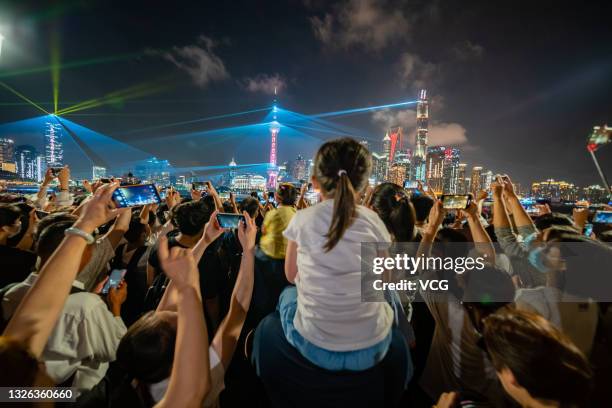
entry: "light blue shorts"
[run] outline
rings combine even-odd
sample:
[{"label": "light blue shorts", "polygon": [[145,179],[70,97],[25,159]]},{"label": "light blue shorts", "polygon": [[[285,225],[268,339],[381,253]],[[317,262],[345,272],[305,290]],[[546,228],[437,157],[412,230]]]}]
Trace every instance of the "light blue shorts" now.
[{"label": "light blue shorts", "polygon": [[297,290],[295,286],[289,286],[283,290],[279,298],[277,309],[279,312],[281,324],[287,341],[294,347],[308,360],[315,365],[324,369],[332,371],[350,370],[351,371],[362,371],[371,368],[381,361],[385,356],[391,343],[392,335],[391,329],[388,334],[383,340],[376,344],[367,348],[343,352],[326,350],[313,344],[304,338],[296,329],[294,325],[294,319],[297,308]]}]

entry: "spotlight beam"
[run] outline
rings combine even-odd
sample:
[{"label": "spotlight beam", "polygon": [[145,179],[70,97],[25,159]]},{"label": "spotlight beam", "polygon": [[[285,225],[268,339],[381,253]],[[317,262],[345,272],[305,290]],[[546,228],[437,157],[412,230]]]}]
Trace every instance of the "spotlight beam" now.
[{"label": "spotlight beam", "polygon": [[51,75],[53,90],[54,113],[57,114],[58,110],[59,89],[60,71],[60,54],[59,35],[57,31],[53,31],[51,38]]},{"label": "spotlight beam", "polygon": [[322,113],[311,115],[305,115],[314,118],[318,118],[338,116],[362,113],[372,111],[400,107],[404,106],[413,105],[419,101],[413,100],[415,101],[410,101],[391,104],[375,106],[371,107],[357,108],[339,111],[332,112]]},{"label": "spotlight beam", "polygon": [[0,81],[0,86],[4,88],[28,103],[48,115],[52,115],[49,112],[33,101],[11,87],[5,83]]},{"label": "spotlight beam", "polygon": [[233,117],[269,110],[271,107],[265,107],[236,113],[216,115],[203,118],[185,121],[171,123],[154,126],[138,129],[117,133],[117,135],[126,135],[144,132],[146,131],[162,129],[171,127],[180,126],[197,123],[213,120]]}]

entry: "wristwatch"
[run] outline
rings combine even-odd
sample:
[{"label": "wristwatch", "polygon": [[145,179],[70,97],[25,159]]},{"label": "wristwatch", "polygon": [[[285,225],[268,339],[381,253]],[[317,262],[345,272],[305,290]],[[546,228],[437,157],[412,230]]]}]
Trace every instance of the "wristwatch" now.
[{"label": "wristwatch", "polygon": [[94,237],[90,234],[80,229],[73,227],[71,227],[65,230],[65,236],[71,235],[75,235],[80,237],[84,239],[87,243],[88,244],[93,244],[95,241]]}]

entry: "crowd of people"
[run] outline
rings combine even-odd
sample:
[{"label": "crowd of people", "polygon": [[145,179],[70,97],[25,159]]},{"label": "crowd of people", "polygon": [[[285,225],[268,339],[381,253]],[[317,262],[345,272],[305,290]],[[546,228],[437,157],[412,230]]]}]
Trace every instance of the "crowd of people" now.
[{"label": "crowd of people", "polygon": [[[477,193],[464,209],[449,211],[431,189],[410,191],[391,183],[368,186],[372,163],[368,150],[354,139],[346,138],[325,142],[316,154],[311,182],[320,199],[315,205],[305,200],[306,182],[299,191],[293,184],[280,183],[271,201],[254,194],[242,200],[222,200],[210,181],[186,198],[170,187],[160,203],[119,209],[112,200],[120,179],[83,181],[86,192],[70,191],[70,170],[66,166],[56,175],[49,169],[37,195],[28,196],[0,191],[0,323],[0,387],[74,387],[77,397],[72,406],[89,407],[214,406],[293,407],[573,407],[608,406],[607,386],[612,380],[612,321],[607,303],[567,283],[594,275],[562,249],[561,242],[579,245],[602,270],[602,285],[606,291],[605,269],[612,259],[609,224],[586,236],[583,231],[591,215],[588,208],[576,208],[571,216],[555,213],[546,205],[537,216],[530,216],[521,204],[508,175],[497,177],[490,190]],[[376,243],[380,256],[392,254],[404,243],[414,243],[414,256],[428,256],[441,250],[479,252],[485,256],[486,266],[460,274],[434,270],[419,271],[420,276],[443,277],[449,281],[449,291],[386,292],[382,301],[363,301],[363,243]],[[222,229],[217,216],[220,212],[243,215],[237,228]],[[57,184],[57,193],[47,193],[50,184]],[[486,197],[492,197],[492,205],[484,208]]]}]

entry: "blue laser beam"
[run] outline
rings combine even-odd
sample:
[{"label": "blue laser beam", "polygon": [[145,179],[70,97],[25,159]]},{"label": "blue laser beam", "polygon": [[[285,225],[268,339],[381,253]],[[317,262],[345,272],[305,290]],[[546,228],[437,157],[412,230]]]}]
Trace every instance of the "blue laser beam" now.
[{"label": "blue laser beam", "polygon": [[220,119],[222,119],[240,116],[258,112],[270,110],[270,107],[263,108],[259,108],[241,112],[226,114],[216,115],[203,118],[158,125],[116,133],[116,135],[126,135],[167,128],[186,125]]},{"label": "blue laser beam", "polygon": [[331,117],[336,116],[356,114],[377,110],[387,109],[394,108],[411,105],[418,103],[415,99],[414,101],[400,102],[398,103],[382,105],[369,107],[357,108],[339,111],[322,113],[307,116],[314,118]]}]

